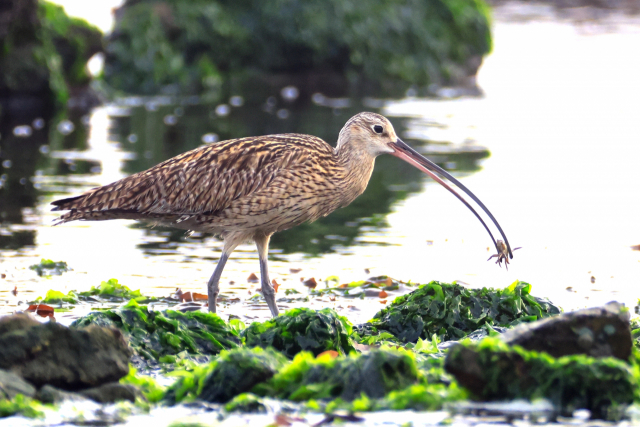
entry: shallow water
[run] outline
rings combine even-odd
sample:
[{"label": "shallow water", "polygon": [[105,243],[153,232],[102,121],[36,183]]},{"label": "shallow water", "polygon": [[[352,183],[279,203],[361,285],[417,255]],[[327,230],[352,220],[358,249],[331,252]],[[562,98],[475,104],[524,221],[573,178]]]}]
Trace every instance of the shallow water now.
[{"label": "shallow water", "polygon": [[[637,190],[640,179],[640,134],[638,126],[640,90],[640,56],[633,54],[640,45],[640,24],[625,21],[614,25],[563,21],[547,16],[507,23],[499,14],[494,30],[495,48],[480,70],[477,80],[485,96],[448,99],[407,98],[397,101],[352,101],[317,98],[310,105],[288,104],[283,94],[266,94],[259,105],[236,98],[223,105],[211,105],[200,99],[128,98],[97,109],[89,117],[59,118],[38,131],[42,123],[29,123],[33,135],[24,137],[27,128],[3,129],[0,141],[2,159],[0,200],[3,219],[0,229],[0,313],[10,313],[48,290],[84,290],[112,277],[144,294],[167,296],[177,288],[202,292],[219,256],[220,241],[211,236],[142,227],[131,221],[77,222],[51,227],[55,214],[49,211],[51,201],[108,183],[204,143],[236,137],[281,132],[300,132],[318,135],[333,144],[342,125],[355,112],[374,109],[390,117],[400,136],[456,175],[493,211],[516,250],[508,271],[486,260],[493,252],[489,237],[474,217],[445,190],[396,158],[379,158],[368,191],[353,204],[312,225],[304,225],[274,237],[270,254],[270,277],[281,284],[280,299],[288,287],[300,291],[300,300],[280,303],[283,308],[304,305],[314,308],[333,307],[355,323],[367,320],[386,302],[375,296],[358,299],[305,298],[308,292],[300,280],[315,277],[322,288],[327,277],[338,276],[340,283],[385,274],[404,281],[458,280],[473,286],[505,287],[517,279],[532,283],[535,295],[546,296],[567,310],[618,300],[632,307],[639,296],[634,285],[640,282],[640,252],[630,248],[640,243]],[[249,274],[259,272],[256,249],[247,244],[234,252],[223,273],[221,315],[237,314],[248,320],[269,316],[262,298],[252,299],[258,284],[246,282]],[[67,261],[74,271],[45,280],[27,268],[42,258]]]}]

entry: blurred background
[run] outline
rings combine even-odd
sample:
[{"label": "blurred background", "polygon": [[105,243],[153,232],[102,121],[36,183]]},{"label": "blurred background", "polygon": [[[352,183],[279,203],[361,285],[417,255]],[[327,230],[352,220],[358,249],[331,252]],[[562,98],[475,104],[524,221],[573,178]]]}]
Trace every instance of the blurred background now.
[{"label": "blurred background", "polygon": [[[388,156],[379,157],[367,191],[351,205],[321,220],[274,235],[271,246],[270,277],[304,296],[307,307],[333,307],[355,323],[369,319],[385,302],[376,297],[346,300],[308,296],[302,280],[346,282],[383,274],[405,281],[456,280],[474,287],[505,287],[517,279],[531,282],[535,295],[546,296],[566,310],[618,300],[632,307],[640,295],[640,233],[638,189],[640,182],[640,3],[636,0],[560,0],[536,1],[432,0],[380,1],[330,0],[215,1],[147,0],[58,1],[7,0],[0,9],[0,309],[8,313],[49,289],[82,291],[112,277],[149,295],[167,295],[176,289],[202,291],[218,260],[221,243],[215,236],[147,226],[130,221],[76,222],[52,228],[51,202],[118,179],[200,145],[245,136],[289,132],[313,134],[334,145],[340,129],[352,115],[365,110],[386,114],[404,140],[456,176],[492,210],[516,251],[508,271],[486,260],[495,251],[484,229],[462,204],[423,174]],[[269,312],[247,277],[260,271],[254,246],[239,247],[226,266],[221,285],[225,314],[265,318]],[[74,271],[55,278],[40,278],[28,267],[43,258],[67,262]],[[279,293],[280,306],[301,305]]]}]

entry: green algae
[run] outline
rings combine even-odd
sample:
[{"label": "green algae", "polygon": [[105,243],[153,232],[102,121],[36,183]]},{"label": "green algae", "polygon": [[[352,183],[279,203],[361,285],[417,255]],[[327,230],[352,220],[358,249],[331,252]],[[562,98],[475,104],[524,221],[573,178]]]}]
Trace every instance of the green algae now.
[{"label": "green algae", "polygon": [[569,416],[577,409],[589,409],[593,418],[619,419],[624,409],[634,401],[638,401],[640,397],[639,367],[637,363],[631,364],[611,357],[603,358],[595,358],[583,355],[576,355],[554,358],[547,354],[524,350],[518,346],[509,346],[498,338],[488,337],[476,344],[467,343],[452,347],[448,352],[444,367],[456,376],[459,383],[468,388],[479,400],[488,401],[524,398],[530,400],[541,398],[549,399],[562,414]]},{"label": "green algae", "polygon": [[310,352],[301,352],[285,367],[269,381],[254,387],[253,392],[259,395],[269,396],[296,401],[340,398],[346,401],[352,401],[363,393],[372,398],[381,398],[391,391],[403,389],[419,382],[420,376],[413,354],[405,351],[376,350],[359,355],[353,352],[348,356],[332,358],[329,354],[314,358]]},{"label": "green algae", "polygon": [[119,380],[120,384],[128,384],[137,387],[145,398],[147,403],[151,403],[151,404],[160,402],[165,397],[165,388],[158,384],[154,379],[147,375],[138,374],[137,370],[133,367],[130,367],[129,373],[124,377]]},{"label": "green algae", "polygon": [[32,265],[28,268],[34,271],[41,277],[56,275],[60,275],[63,273],[71,270],[68,266],[66,262],[62,261],[53,261],[49,259],[43,259],[37,264]]},{"label": "green algae", "polygon": [[117,279],[113,278],[106,281],[102,281],[100,285],[91,287],[89,291],[77,293],[78,295],[83,297],[98,296],[104,298],[127,300],[134,299],[138,302],[149,299],[151,298],[143,296],[139,290],[132,291],[130,288],[119,283]]},{"label": "green algae", "polygon": [[57,304],[61,303],[76,304],[79,302],[79,298],[78,294],[73,291],[69,291],[66,295],[62,292],[54,290],[48,290],[44,298],[40,297],[36,298],[35,302],[43,303],[48,304]]},{"label": "green algae", "polygon": [[[634,346],[636,349],[640,349],[640,318],[633,318],[635,319],[631,319],[630,324],[631,332]],[[638,306],[636,306],[636,314],[637,312]]]},{"label": "green algae", "polygon": [[132,290],[126,286],[119,283],[117,279],[112,278],[107,281],[103,281],[97,286],[92,286],[90,290],[81,292],[70,290],[67,294],[53,289],[48,291],[44,298],[39,297],[34,301],[48,304],[63,303],[76,304],[80,302],[93,302],[97,299],[107,302],[124,302],[132,299],[139,303],[143,303],[157,301],[159,298],[145,296],[141,294],[140,290]]},{"label": "green algae", "polygon": [[302,351],[311,351],[315,356],[325,351],[333,350],[343,355],[355,350],[353,341],[350,336],[352,332],[352,324],[344,317],[338,315],[333,309],[325,309],[317,311],[305,308],[294,308],[277,317],[263,322],[254,322],[242,333],[248,347],[259,346],[264,348],[271,347],[282,352],[290,358]]},{"label": "green algae", "polygon": [[234,348],[241,345],[240,331],[243,327],[242,322],[236,319],[225,322],[217,314],[200,312],[188,312],[184,313],[172,310],[158,311],[149,310],[147,306],[141,306],[132,299],[128,304],[118,309],[93,312],[75,321],[72,327],[83,327],[93,324],[118,328],[127,334],[129,344],[136,354],[146,359],[158,361],[165,356],[176,356],[164,360],[174,363],[178,357],[188,359],[198,355],[215,355],[226,349]]},{"label": "green algae", "polygon": [[250,391],[255,385],[263,382],[274,376],[288,361],[286,357],[272,349],[264,349],[257,347],[252,349],[242,348],[222,352],[215,360],[208,364],[198,366],[189,371],[174,371],[171,375],[179,378],[167,391],[166,400],[171,403],[195,400],[197,398],[205,401],[217,403],[226,403],[239,394]]},{"label": "green algae", "polygon": [[17,394],[13,399],[0,399],[0,418],[9,417],[18,414],[28,418],[40,418],[44,416],[44,411],[43,413],[44,406],[36,400],[25,396],[21,394]]},{"label": "green algae", "polygon": [[377,313],[373,319],[357,328],[357,340],[361,342],[386,331],[402,343],[415,342],[420,338],[424,340],[433,340],[434,335],[441,341],[463,338],[468,334],[486,325],[505,326],[512,326],[519,323],[532,321],[560,313],[560,309],[545,299],[530,296],[531,285],[525,282],[517,281],[504,289],[483,288],[479,289],[469,289],[457,284],[449,284],[433,281],[420,287],[411,293],[398,297],[387,307]]},{"label": "green algae", "polygon": [[373,399],[363,393],[357,398],[351,401],[346,401],[340,398],[332,400],[326,403],[313,400],[307,401],[307,408],[327,413],[331,413],[337,410],[345,410],[351,412],[368,412],[388,410],[404,410],[427,411],[441,410],[446,403],[463,400],[468,397],[468,393],[455,384],[450,385],[438,384],[414,384],[404,389],[391,391],[385,397],[378,399]]},{"label": "green algae", "polygon": [[262,413],[266,411],[266,407],[263,402],[262,398],[252,393],[241,393],[225,404],[224,408],[226,412]]},{"label": "green algae", "polygon": [[155,94],[169,88],[182,93],[197,93],[208,90],[217,90],[227,82],[237,84],[238,80],[248,78],[252,82],[263,80],[265,75],[303,75],[318,72],[387,89],[397,96],[413,85],[424,87],[430,84],[459,84],[468,76],[476,73],[473,58],[480,58],[491,50],[489,7],[482,0],[414,0],[398,4],[381,0],[370,1],[363,9],[361,2],[354,0],[292,0],[273,2],[250,1],[238,2],[194,0],[190,2],[164,1],[161,8],[153,1],[128,2],[119,11],[114,30],[108,38],[105,79],[114,88],[132,93]]}]

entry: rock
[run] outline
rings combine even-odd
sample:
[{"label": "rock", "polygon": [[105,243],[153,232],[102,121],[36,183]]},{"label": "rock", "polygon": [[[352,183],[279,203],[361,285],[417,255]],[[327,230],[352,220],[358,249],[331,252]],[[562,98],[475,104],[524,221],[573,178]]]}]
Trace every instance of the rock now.
[{"label": "rock", "polygon": [[30,315],[25,313],[20,313],[10,316],[0,317],[0,337],[6,333],[17,330],[21,330],[40,325],[42,324]]},{"label": "rock", "polygon": [[623,310],[623,306],[616,302],[611,302],[602,307],[585,309],[563,314],[531,323],[519,325],[501,335],[502,339],[509,345],[518,345],[528,350],[548,353],[554,357],[576,354],[584,354],[594,357],[606,357],[611,356],[623,360],[628,360],[631,354],[632,340],[629,322],[629,313]]},{"label": "rock", "polygon": [[103,50],[101,31],[83,20],[67,16],[62,7],[51,2],[32,0],[14,0],[3,2],[0,8],[0,96],[0,112],[7,116],[21,117],[30,113],[29,117],[42,117],[51,113],[51,106],[64,107],[70,95],[74,98],[71,107],[93,106],[87,103],[97,96],[90,86],[91,76],[86,66],[87,62],[94,54]]},{"label": "rock", "polygon": [[222,352],[218,358],[209,364],[209,368],[200,372],[205,377],[198,377],[198,373],[183,376],[169,388],[165,397],[168,402],[175,403],[186,396],[184,392],[185,383],[200,384],[197,397],[199,400],[216,403],[226,403],[239,394],[248,392],[255,386],[270,379],[284,367],[287,361],[286,357],[271,348],[264,350],[258,346],[254,348],[241,348]]},{"label": "rock", "polygon": [[114,382],[81,391],[79,394],[85,397],[100,403],[111,403],[124,400],[135,402],[136,397],[142,397],[142,393],[134,386],[129,384],[121,384],[117,382]]},{"label": "rock", "polygon": [[27,397],[34,397],[36,393],[36,388],[16,374],[5,370],[0,370],[0,399],[13,399],[17,394],[21,394]]},{"label": "rock", "polygon": [[[482,2],[470,1],[455,2],[432,0],[403,3],[401,8],[396,3],[379,0],[367,2],[367,8],[354,7],[354,3],[341,0],[294,0],[282,4],[251,0],[243,2],[196,0],[179,3],[154,0],[127,0],[115,13],[115,28],[107,38],[104,79],[112,88],[138,94],[216,92],[225,83],[245,97],[252,97],[265,84],[279,89],[290,84],[300,89],[300,99],[308,99],[317,92],[333,97],[348,96],[351,83],[359,81],[361,90],[371,95],[374,87],[397,96],[412,86],[427,88],[430,84],[472,85],[483,56],[490,51],[491,39],[488,10]],[[141,42],[152,32],[154,43]],[[246,87],[237,83],[247,81]]]},{"label": "rock", "polygon": [[482,401],[500,401],[518,399],[532,400],[542,398],[548,399],[562,416],[570,416],[576,409],[586,409],[591,411],[591,418],[617,419],[633,401],[633,396],[640,385],[629,363],[612,357],[596,358],[581,354],[565,356],[557,358],[539,352],[526,350],[520,347],[510,347],[497,337],[488,337],[477,343],[469,343],[459,344],[449,349],[445,361],[445,370],[454,376],[460,385],[470,391],[475,398]]},{"label": "rock", "polygon": [[0,334],[0,369],[11,370],[38,387],[48,384],[69,391],[79,390],[118,380],[129,372],[129,358],[131,353],[120,330],[93,326],[82,329],[71,329],[54,322],[35,325],[24,320],[7,318],[2,321],[6,325],[24,323],[24,328],[9,329],[6,333]]},{"label": "rock", "polygon": [[56,404],[66,400],[77,401],[88,401],[88,398],[78,393],[71,392],[65,391],[49,385],[45,385],[39,389],[36,395],[36,397],[40,402],[48,404]]}]

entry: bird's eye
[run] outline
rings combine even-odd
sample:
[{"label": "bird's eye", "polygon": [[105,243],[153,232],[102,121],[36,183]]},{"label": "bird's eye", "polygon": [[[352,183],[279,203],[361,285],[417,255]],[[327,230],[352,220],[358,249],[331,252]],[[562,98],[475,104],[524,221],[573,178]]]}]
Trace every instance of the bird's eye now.
[{"label": "bird's eye", "polygon": [[379,125],[375,125],[374,127],[373,125],[373,130],[378,134],[382,134],[384,129],[383,126]]}]

